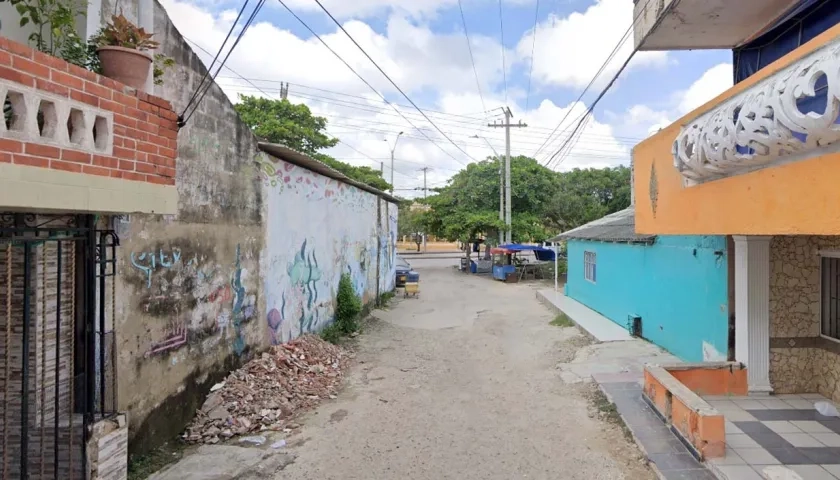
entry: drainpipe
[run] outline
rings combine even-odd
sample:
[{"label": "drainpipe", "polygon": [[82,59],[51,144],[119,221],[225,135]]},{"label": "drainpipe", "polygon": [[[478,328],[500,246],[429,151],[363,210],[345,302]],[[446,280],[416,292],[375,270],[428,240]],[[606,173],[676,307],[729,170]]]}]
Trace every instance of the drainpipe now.
[{"label": "drainpipe", "polygon": [[[148,33],[154,33],[154,0],[138,0],[138,26],[144,29]],[[146,83],[145,90],[147,93],[154,94],[153,71],[153,65],[150,65],[150,71]]]},{"label": "drainpipe", "polygon": [[554,274],[554,290],[556,294],[558,290],[558,252],[557,241],[554,241],[553,244],[555,257]]},{"label": "drainpipe", "polygon": [[635,179],[634,170],[634,162],[631,156],[631,162],[630,166],[631,172],[630,186],[631,190],[631,196],[630,203],[631,207],[635,205],[635,194],[634,177]]}]

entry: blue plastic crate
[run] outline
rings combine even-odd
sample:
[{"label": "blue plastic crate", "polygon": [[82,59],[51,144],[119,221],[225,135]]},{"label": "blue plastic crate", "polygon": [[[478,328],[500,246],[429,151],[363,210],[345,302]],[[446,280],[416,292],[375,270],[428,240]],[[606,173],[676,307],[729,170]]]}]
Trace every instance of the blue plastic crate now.
[{"label": "blue plastic crate", "polygon": [[409,283],[419,283],[420,277],[419,273],[415,271],[410,271],[407,276],[406,282]]}]

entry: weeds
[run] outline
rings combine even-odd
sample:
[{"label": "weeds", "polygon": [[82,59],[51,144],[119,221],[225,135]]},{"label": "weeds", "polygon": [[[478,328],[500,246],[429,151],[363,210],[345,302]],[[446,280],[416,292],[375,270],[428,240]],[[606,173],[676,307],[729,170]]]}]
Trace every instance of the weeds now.
[{"label": "weeds", "polygon": [[594,407],[599,413],[600,418],[621,428],[625,436],[629,441],[633,442],[633,438],[632,433],[622,418],[616,407],[599,388],[595,388],[592,395],[591,400]]},{"label": "weeds", "polygon": [[164,444],[160,447],[152,451],[142,455],[131,455],[129,459],[127,480],[142,480],[146,478],[170,464],[182,459],[185,445],[177,440],[173,440]]},{"label": "weeds", "polygon": [[564,313],[559,313],[550,323],[550,325],[561,327],[571,327],[575,325],[573,321]]}]

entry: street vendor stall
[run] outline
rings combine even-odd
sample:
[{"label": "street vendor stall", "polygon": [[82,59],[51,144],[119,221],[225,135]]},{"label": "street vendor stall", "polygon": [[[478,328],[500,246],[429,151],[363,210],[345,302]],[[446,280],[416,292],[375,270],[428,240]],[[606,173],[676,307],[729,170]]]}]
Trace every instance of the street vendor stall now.
[{"label": "street vendor stall", "polygon": [[[494,280],[508,281],[509,274],[515,274],[515,281],[521,280],[523,276],[530,275],[534,278],[543,277],[543,271],[542,266],[547,264],[552,266],[555,259],[555,254],[554,250],[540,246],[524,245],[518,244],[507,244],[492,248],[490,252],[493,257],[493,267],[492,271]],[[538,263],[531,263],[520,255],[527,252],[533,252]]]}]

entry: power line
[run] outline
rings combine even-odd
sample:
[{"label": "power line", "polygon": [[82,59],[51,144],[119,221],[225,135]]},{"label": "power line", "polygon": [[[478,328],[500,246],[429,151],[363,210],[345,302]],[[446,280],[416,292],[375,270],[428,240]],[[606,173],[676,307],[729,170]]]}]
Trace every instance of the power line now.
[{"label": "power line", "polygon": [[525,111],[527,112],[529,105],[530,96],[534,62],[535,60],[535,51],[537,32],[539,13],[540,1],[538,0],[536,2],[536,8],[534,22],[534,27],[532,43],[532,48],[531,57],[528,80],[528,85],[526,99]]},{"label": "power line", "polygon": [[[314,36],[353,73],[375,93],[379,96],[387,103],[409,123],[414,129],[419,131],[425,137],[446,154],[463,165],[466,165],[448,152],[426,135],[424,131],[415,126],[401,111],[392,104],[368,82],[354,69],[336,52],[305,22],[287,6],[283,0],[278,0],[285,9]],[[316,0],[318,4],[350,39],[358,46],[358,44],[323,6]],[[415,108],[423,114],[427,121],[437,128],[434,124],[418,106],[397,87]],[[467,154],[456,145],[456,147],[472,159],[472,157]],[[370,58],[364,50],[359,46],[363,53]],[[374,61],[374,63],[381,72],[384,73]],[[390,82],[396,87],[396,83]],[[386,78],[390,79],[386,74]]]},{"label": "power line", "polygon": [[479,79],[469,37],[467,26],[461,0],[458,0],[458,4],[464,30],[464,33],[469,52],[473,70],[475,77],[477,89],[482,103],[482,108],[486,111],[486,106],[484,101]]},{"label": "power line", "polygon": [[474,161],[477,161],[464,150],[452,141],[416,104],[385,72],[347,31],[323,5],[319,0],[314,0],[317,5],[324,11],[336,25],[356,46],[380,72],[406,99],[416,110],[422,114],[430,124],[444,136],[447,140],[467,157]]},{"label": "power line", "polygon": [[181,120],[179,118],[179,125],[184,126],[182,125],[186,124],[195,112],[206,94],[213,85],[216,77],[246,32],[257,15],[264,5],[265,0],[260,0],[254,9],[231,47],[228,51],[212,78],[212,82],[208,83],[201,95],[196,101],[191,112],[185,119]]},{"label": "power line", "polygon": [[232,24],[225,38],[214,57],[211,63],[207,68],[198,85],[181,113],[181,118],[187,110],[192,104],[204,84],[206,79],[224,48],[233,32],[250,0],[246,0],[241,9],[240,9],[236,18]]},{"label": "power line", "polygon": [[[656,23],[641,40],[638,45],[634,47],[630,54],[610,81],[604,88],[592,103],[576,126],[573,132],[563,145],[551,156],[546,164],[547,167],[564,149],[572,140],[576,132],[584,126],[595,107],[598,103],[615,83],[620,75],[626,68],[639,49],[639,46],[643,44],[646,39],[668,12],[677,6],[681,0],[675,0],[659,18]],[[645,9],[640,9],[640,13],[636,18],[637,20]],[[555,166],[560,164],[565,158],[564,156]],[[634,27],[632,23],[628,31]],[[573,148],[575,141],[569,149]]]},{"label": "power line", "polygon": [[[320,102],[384,116],[398,116],[388,110],[384,110],[372,105],[305,93],[291,92],[291,96]],[[618,144],[635,144],[642,138],[625,136],[617,136],[593,133],[587,133],[586,136],[593,139],[591,143]],[[439,124],[456,128],[472,130],[477,127],[484,126],[483,122],[479,124],[453,119],[441,119]],[[533,134],[523,133],[522,136],[538,140],[529,143],[538,144],[545,138],[545,134]],[[343,119],[354,119],[356,118],[332,113],[324,113],[327,117]],[[377,124],[394,125],[389,122],[379,122],[371,120],[364,120],[369,123]],[[258,87],[252,88],[267,95],[264,90]],[[544,127],[535,127],[534,130],[551,130]],[[221,85],[233,88],[233,85],[223,84]],[[237,87],[241,89],[248,89],[251,87]],[[406,115],[418,115],[410,112]]]},{"label": "power line", "polygon": [[638,13],[633,20],[630,25],[606,59],[587,85],[557,125],[552,133],[547,137],[545,142],[533,153],[532,158],[535,158],[549,142],[551,138],[554,134],[567,119],[574,105],[580,102],[585,94],[603,72],[612,60],[620,48],[625,42],[628,36],[646,8],[640,8]]},{"label": "power line", "polygon": [[501,50],[502,58],[502,70],[504,83],[505,99],[505,104],[509,103],[508,102],[508,92],[506,74],[505,42],[504,41],[504,27],[502,5],[502,0],[499,0],[499,11],[500,33]]}]

